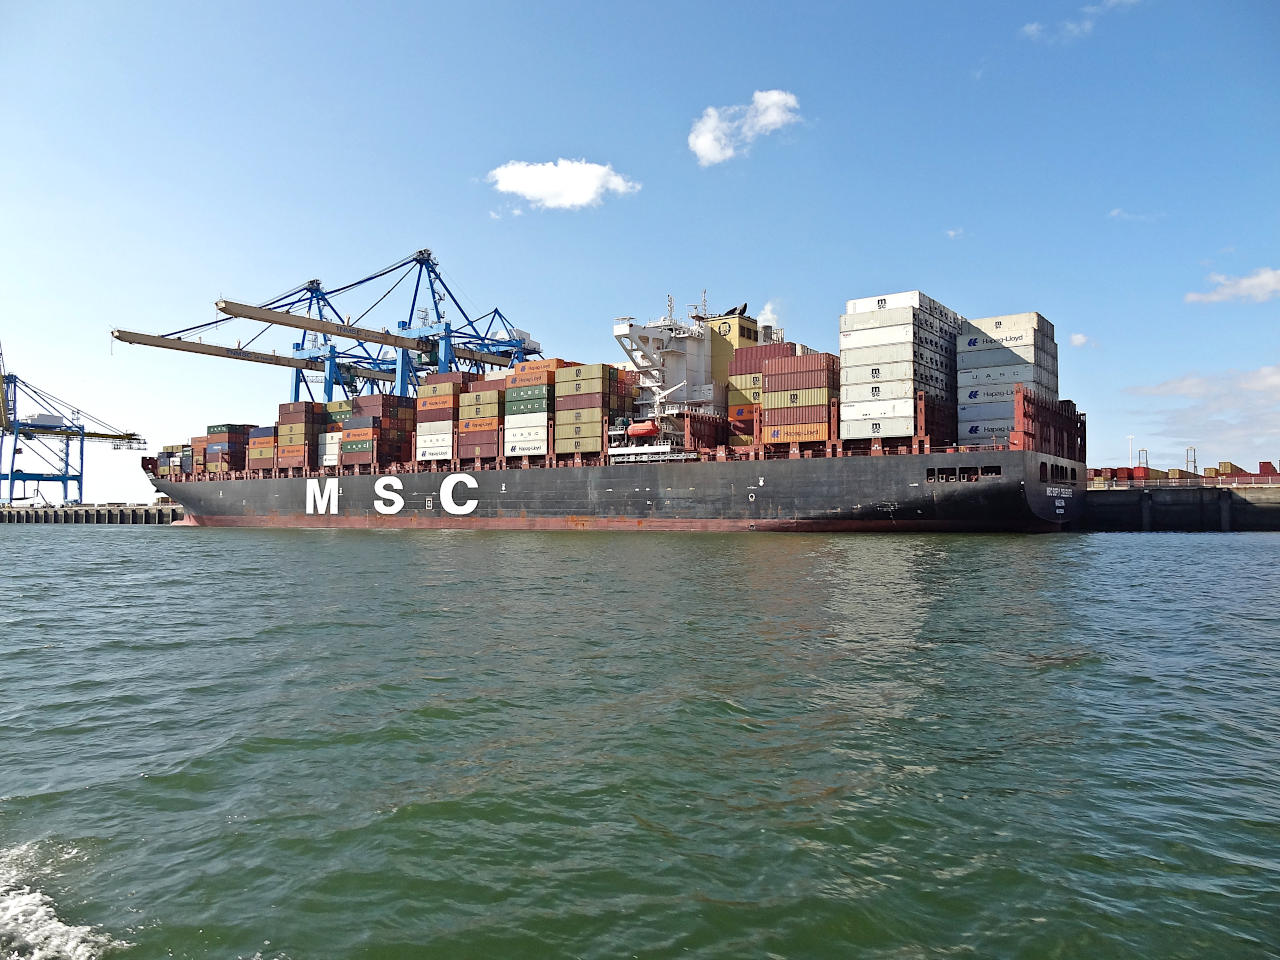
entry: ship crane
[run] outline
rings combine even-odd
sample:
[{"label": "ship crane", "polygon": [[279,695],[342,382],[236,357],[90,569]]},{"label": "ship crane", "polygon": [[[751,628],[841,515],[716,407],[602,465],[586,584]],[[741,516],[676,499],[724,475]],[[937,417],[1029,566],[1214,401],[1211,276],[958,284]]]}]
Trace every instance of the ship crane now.
[{"label": "ship crane", "polygon": [[[327,290],[318,279],[309,281],[265,303],[254,305],[228,300],[217,300],[218,319],[161,335],[114,329],[113,337],[124,342],[291,368],[291,399],[295,402],[307,397],[316,400],[310,382],[323,383],[322,398],[329,402],[337,390],[348,396],[378,392],[412,396],[422,373],[507,367],[541,353],[541,347],[527,332],[514,327],[498,308],[472,320],[441,275],[437,259],[427,248],[357,281]],[[397,321],[394,329],[360,326],[360,322],[412,276],[407,320]],[[231,319],[245,319],[264,324],[246,343],[234,347],[203,343],[203,333]],[[336,298],[395,275],[392,285],[354,320],[344,318],[335,303]],[[250,345],[272,326],[303,332],[289,354],[249,349]]]},{"label": "ship crane", "polygon": [[[3,353],[0,349],[0,504],[43,496],[39,486],[45,482],[61,485],[63,503],[80,503],[83,497],[84,447],[86,442],[107,442],[115,449],[145,449],[146,441],[136,433],[121,430],[56,397],[11,373],[5,371]],[[35,484],[35,494],[28,494],[28,484]],[[20,483],[22,496],[17,496]]]}]

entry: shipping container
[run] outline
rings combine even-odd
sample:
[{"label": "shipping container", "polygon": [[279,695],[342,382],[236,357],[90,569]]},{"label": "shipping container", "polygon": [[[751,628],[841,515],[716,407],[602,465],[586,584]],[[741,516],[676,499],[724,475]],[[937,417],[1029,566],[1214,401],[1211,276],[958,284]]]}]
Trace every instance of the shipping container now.
[{"label": "shipping container", "polygon": [[438,372],[420,376],[419,381],[421,385],[431,385],[443,383],[454,383],[462,385],[468,384],[477,379],[476,375],[470,372]]},{"label": "shipping container", "polygon": [[957,410],[958,420],[962,422],[967,421],[1013,420],[1015,400],[1000,400],[977,403],[966,403],[958,405]]},{"label": "shipping container", "polygon": [[458,408],[442,407],[433,409],[423,409],[416,411],[415,419],[418,424],[429,422],[443,422],[447,423],[455,421],[458,415]]},{"label": "shipping container", "polygon": [[417,424],[416,433],[418,437],[427,436],[433,436],[442,435],[451,436],[455,425],[453,421],[447,420],[448,421],[425,422]]},{"label": "shipping container", "polygon": [[773,375],[782,374],[792,374],[819,371],[834,375],[839,363],[837,356],[829,353],[812,352],[792,357],[779,357],[766,359],[763,366],[763,372],[765,379],[764,389],[768,392],[768,378]]},{"label": "shipping container", "polygon": [[484,443],[464,443],[459,439],[459,459],[493,459],[499,455],[499,447],[496,441]]},{"label": "shipping container", "polygon": [[509,388],[506,394],[507,404],[517,401],[536,400],[546,400],[548,396],[554,395],[553,387],[548,385],[540,385],[538,386],[528,386]]},{"label": "shipping container", "polygon": [[851,421],[872,419],[880,420],[906,418],[913,419],[916,411],[916,402],[914,398],[902,398],[898,399],[885,399],[855,403],[841,403],[839,413],[841,421]]},{"label": "shipping container", "polygon": [[555,374],[554,370],[539,371],[509,374],[504,381],[507,389],[535,386],[546,386],[555,383]]},{"label": "shipping container", "polygon": [[766,411],[773,408],[792,407],[826,406],[831,396],[830,390],[826,388],[807,389],[772,392],[764,392],[762,399],[762,404]]},{"label": "shipping container", "polygon": [[504,425],[508,430],[529,427],[546,426],[549,418],[545,412],[537,412],[533,413],[517,414],[508,413],[504,421]]},{"label": "shipping container", "polygon": [[510,369],[511,374],[520,374],[542,372],[553,372],[565,366],[567,362],[558,358],[547,358],[539,360],[527,360],[516,363]]},{"label": "shipping container", "polygon": [[[816,389],[833,390],[838,384],[837,370],[833,369],[816,370],[787,373],[765,373],[763,393],[770,393],[783,391]],[[805,358],[793,358],[799,360]]]},{"label": "shipping container", "polygon": [[727,381],[730,388],[736,388],[744,392],[763,390],[763,371],[753,372],[730,376]]},{"label": "shipping container", "polygon": [[914,436],[915,430],[914,416],[876,419],[840,420],[840,436],[844,439],[873,439],[878,437],[891,438],[905,438]]},{"label": "shipping container", "polygon": [[763,372],[763,365],[766,359],[797,355],[797,344],[787,342],[775,343],[736,348],[728,366],[728,375],[733,376],[756,372]]},{"label": "shipping container", "polygon": [[555,405],[558,417],[561,412],[566,411],[595,408],[601,408],[605,406],[607,395],[599,393],[587,394],[556,396]]},{"label": "shipping container", "polygon": [[820,423],[829,423],[830,410],[828,405],[814,406],[787,407],[781,408],[766,408],[763,412],[763,423],[767,426],[775,426]]},{"label": "shipping container", "polygon": [[514,401],[508,401],[504,409],[506,416],[537,413],[545,414],[548,410],[548,400],[544,398]]},{"label": "shipping container", "polygon": [[418,408],[422,408],[421,404],[424,399],[446,397],[458,397],[463,389],[461,382],[441,382],[443,383],[420,384],[418,390]]},{"label": "shipping container", "polygon": [[971,370],[989,367],[1006,366],[1027,363],[1032,363],[1053,374],[1057,375],[1057,358],[1030,345],[1014,347],[1002,347],[993,349],[966,351],[956,355],[957,370]]},{"label": "shipping container", "polygon": [[505,442],[520,441],[546,440],[548,436],[548,425],[544,422],[541,426],[509,427],[504,428],[504,438]]},{"label": "shipping container", "polygon": [[459,424],[459,432],[463,434],[478,432],[482,432],[497,431],[501,421],[498,417],[481,417],[477,418],[460,419]]},{"label": "shipping container", "polygon": [[958,371],[956,377],[959,390],[963,392],[967,388],[986,385],[1023,383],[1029,386],[1036,385],[1044,388],[1051,394],[1050,399],[1056,399],[1058,387],[1057,373],[1036,366],[1031,363],[1023,363]]},{"label": "shipping container", "polygon": [[555,372],[555,381],[557,385],[564,383],[570,383],[578,381],[610,379],[616,381],[619,373],[618,369],[610,365],[598,363],[559,368]]},{"label": "shipping container", "polygon": [[557,422],[555,426],[555,440],[567,438],[578,437],[602,436],[604,432],[603,422],[599,420],[585,422],[573,423],[565,423]]},{"label": "shipping container", "polygon": [[556,455],[580,453],[585,454],[600,453],[605,445],[602,435],[592,437],[579,437],[555,438],[555,451]]},{"label": "shipping container", "polygon": [[549,441],[545,437],[539,440],[518,440],[507,437],[503,448],[505,457],[534,456],[545,456],[549,449]]},{"label": "shipping container", "polygon": [[[451,410],[459,408],[459,398],[457,394],[446,394],[421,397],[417,400],[416,407],[417,411],[442,409]],[[456,384],[437,385],[439,386],[456,387]]]},{"label": "shipping container", "polygon": [[822,423],[772,426],[766,428],[762,435],[762,443],[817,442],[824,442],[828,439],[829,431],[829,426],[827,422]]}]

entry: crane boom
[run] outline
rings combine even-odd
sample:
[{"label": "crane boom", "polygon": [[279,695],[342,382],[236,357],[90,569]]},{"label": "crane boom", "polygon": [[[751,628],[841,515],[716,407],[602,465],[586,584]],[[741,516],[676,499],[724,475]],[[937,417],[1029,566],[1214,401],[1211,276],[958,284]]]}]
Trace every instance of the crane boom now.
[{"label": "crane boom", "polygon": [[[303,359],[177,339],[118,329],[112,331],[112,337],[123,342],[226,358],[243,360],[309,371],[324,372],[325,365],[324,361]],[[391,373],[366,369],[347,364],[339,364],[339,369],[347,376],[390,382],[395,382],[395,375]]]},{"label": "crane boom", "polygon": [[[248,305],[230,301],[221,300],[216,303],[218,311],[233,317],[256,320],[339,337],[384,345],[399,349],[427,352],[437,345],[434,337],[412,338],[396,334]],[[457,346],[453,351],[455,356],[462,360],[473,361],[499,366],[509,365],[512,357],[480,352]]]}]

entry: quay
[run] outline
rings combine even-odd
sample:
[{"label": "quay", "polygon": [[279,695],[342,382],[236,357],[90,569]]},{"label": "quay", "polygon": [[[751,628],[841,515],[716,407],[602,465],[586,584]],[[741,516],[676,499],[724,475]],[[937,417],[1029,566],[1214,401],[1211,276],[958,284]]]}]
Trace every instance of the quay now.
[{"label": "quay", "polygon": [[166,525],[183,519],[184,511],[181,504],[158,505],[126,504],[43,506],[0,506],[0,524],[12,523],[146,525]]},{"label": "quay", "polygon": [[1175,532],[1221,532],[1280,531],[1280,484],[1192,485],[1170,480],[1138,484],[1110,484],[1104,487],[1091,486],[1086,492],[1085,509],[1077,529],[1090,531]]}]

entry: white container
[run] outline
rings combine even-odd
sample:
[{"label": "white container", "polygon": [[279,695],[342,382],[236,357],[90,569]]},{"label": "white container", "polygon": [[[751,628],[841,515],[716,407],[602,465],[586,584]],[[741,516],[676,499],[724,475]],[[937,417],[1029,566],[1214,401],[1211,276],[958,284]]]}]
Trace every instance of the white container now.
[{"label": "white container", "polygon": [[961,332],[964,337],[983,334],[994,337],[998,337],[1011,332],[1039,330],[1052,338],[1056,335],[1054,325],[1043,316],[1035,312],[978,318],[965,322]]},{"label": "white container", "polygon": [[504,418],[504,425],[508,431],[515,429],[540,426],[545,427],[548,421],[548,415],[545,411],[532,413],[509,415]]},{"label": "white container", "polygon": [[1017,330],[989,335],[973,328],[971,324],[966,324],[966,330],[957,336],[957,352],[994,349],[1001,347],[1015,347],[1033,345],[1051,355],[1057,356],[1057,345],[1052,336],[1036,330]]},{"label": "white container", "polygon": [[504,441],[503,453],[505,457],[530,456],[542,456],[548,453],[548,442],[546,438],[539,440],[525,440],[515,441],[509,437]]},{"label": "white container", "polygon": [[957,383],[960,394],[964,396],[966,389],[976,386],[1013,385],[1019,383],[1039,386],[1047,389],[1056,397],[1058,383],[1056,373],[1038,367],[1030,363],[1024,363],[957,371]]},{"label": "white container", "polygon": [[839,335],[839,350],[843,351],[886,344],[910,343],[914,341],[914,328],[910,323],[864,329],[842,331]]},{"label": "white container", "polygon": [[880,437],[889,438],[913,437],[915,425],[914,417],[908,418],[889,418],[881,420],[868,420],[840,421],[840,438],[845,439],[863,439]]},{"label": "white container", "polygon": [[888,327],[898,325],[912,325],[915,320],[916,310],[910,306],[898,308],[877,310],[868,312],[848,312],[840,317],[839,329],[841,332]]},{"label": "white container", "polygon": [[322,454],[319,458],[319,466],[339,466],[339,454]]},{"label": "white container", "polygon": [[518,427],[506,427],[503,440],[508,444],[512,442],[545,441],[548,436],[548,428],[545,422],[540,426]]},{"label": "white container", "polygon": [[1015,347],[1002,347],[991,349],[966,351],[958,353],[956,357],[957,371],[1027,363],[1033,363],[1048,372],[1057,374],[1057,358],[1031,345]]},{"label": "white container", "polygon": [[900,418],[914,418],[916,401],[912,398],[881,400],[866,402],[844,403],[840,404],[840,419],[850,421],[872,419],[878,420]]},{"label": "white container", "polygon": [[452,449],[436,448],[429,448],[416,451],[415,460],[425,461],[428,460],[448,460],[452,459]]},{"label": "white container", "polygon": [[1007,437],[1014,428],[1014,423],[1012,419],[1002,420],[993,419],[984,421],[968,422],[958,430],[958,439],[959,443],[979,442],[975,438]]},{"label": "white container", "polygon": [[924,385],[919,385],[912,379],[891,381],[874,381],[865,383],[847,384],[841,386],[840,399],[843,404],[894,400],[901,399],[913,399],[917,390],[925,389]]},{"label": "white container", "polygon": [[[846,362],[843,351],[841,355],[840,378],[842,384],[851,384],[872,383],[903,380],[913,380],[916,373],[915,363],[910,360],[897,362],[866,365],[856,365]],[[873,375],[872,370],[878,371]]]},{"label": "white container", "polygon": [[446,435],[451,436],[456,421],[450,420],[441,421],[425,422],[416,424],[416,433],[419,438],[427,436],[440,435]]},{"label": "white container", "polygon": [[961,404],[957,406],[958,420],[967,423],[993,421],[1012,421],[1014,416],[1014,400],[1001,400],[989,402]]}]

